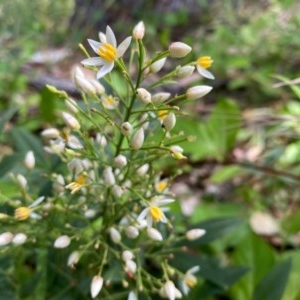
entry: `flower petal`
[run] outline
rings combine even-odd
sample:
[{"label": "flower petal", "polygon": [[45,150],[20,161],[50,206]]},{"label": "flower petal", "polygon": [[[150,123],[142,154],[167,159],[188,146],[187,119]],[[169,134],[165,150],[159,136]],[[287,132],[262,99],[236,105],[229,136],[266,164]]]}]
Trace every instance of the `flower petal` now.
[{"label": "flower petal", "polygon": [[119,58],[123,56],[125,52],[128,48],[131,42],[132,38],[131,36],[129,37],[128,37],[118,46],[117,51],[117,58]]},{"label": "flower petal", "polygon": [[98,36],[99,34],[99,39],[101,42],[102,43],[106,43],[106,36],[103,32],[99,32]]},{"label": "flower petal", "polygon": [[110,63],[105,62],[103,65],[103,67],[98,71],[97,75],[97,79],[99,79],[103,77],[112,70],[114,66],[114,62],[110,62]]},{"label": "flower petal", "polygon": [[140,214],[137,219],[138,223],[139,222],[144,219],[145,219],[145,218],[149,211],[149,208],[148,207],[144,209]]},{"label": "flower petal", "polygon": [[107,43],[108,43],[115,47],[117,46],[116,39],[114,34],[112,30],[108,25],[106,28],[106,39]]},{"label": "flower petal", "polygon": [[197,65],[197,70],[199,73],[201,75],[206,78],[214,80],[212,79],[215,79],[214,75],[209,71],[204,68],[201,68],[203,67]]},{"label": "flower petal", "polygon": [[100,53],[98,51],[99,47],[103,44],[101,43],[91,39],[88,39],[88,42],[91,47],[96,54]]},{"label": "flower petal", "polygon": [[80,62],[84,65],[91,66],[99,66],[104,64],[105,62],[99,57],[92,57],[85,59]]}]

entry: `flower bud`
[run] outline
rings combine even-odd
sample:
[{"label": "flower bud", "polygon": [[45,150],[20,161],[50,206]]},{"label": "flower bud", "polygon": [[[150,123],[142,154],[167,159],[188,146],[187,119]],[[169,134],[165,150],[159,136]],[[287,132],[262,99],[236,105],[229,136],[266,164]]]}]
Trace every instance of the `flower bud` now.
[{"label": "flower bud", "polygon": [[134,254],[130,251],[129,250],[125,250],[124,252],[123,250],[122,257],[123,261],[126,262],[128,260],[132,260],[134,258]]},{"label": "flower bud", "polygon": [[156,73],[160,71],[163,67],[164,66],[166,61],[166,57],[162,58],[156,61],[150,65],[150,70],[152,73]]},{"label": "flower bud", "polygon": [[121,131],[124,136],[129,136],[132,132],[132,125],[128,122],[126,122],[122,124],[121,127]]},{"label": "flower bud", "polygon": [[71,113],[77,114],[78,112],[78,106],[75,100],[71,99],[72,98],[67,98],[65,102],[66,106]]},{"label": "flower bud", "polygon": [[142,128],[140,128],[134,135],[130,142],[130,147],[135,150],[137,150],[141,148],[144,142],[144,129]]},{"label": "flower bud", "polygon": [[139,168],[137,170],[137,174],[140,176],[146,176],[144,175],[148,172],[149,168],[149,164],[145,164],[143,165]]},{"label": "flower bud", "polygon": [[95,79],[92,79],[88,81],[93,85],[95,89],[97,94],[101,95],[105,92],[105,88],[103,86],[99,81]]},{"label": "flower bud", "polygon": [[55,248],[60,248],[60,249],[68,247],[71,241],[70,239],[67,235],[63,235],[59,237],[55,240],[54,245]]},{"label": "flower bud", "polygon": [[111,186],[115,184],[115,178],[111,167],[106,167],[108,168],[105,168],[103,172],[104,180],[105,184],[108,184],[106,185]]},{"label": "flower bud", "polygon": [[166,92],[161,92],[154,94],[152,97],[152,102],[155,104],[159,104],[167,100],[171,95],[170,93]]},{"label": "flower bud", "polygon": [[137,94],[137,99],[141,101],[142,103],[146,104],[151,103],[151,95],[146,89],[142,88],[138,88],[136,92]]},{"label": "flower bud", "polygon": [[112,194],[116,197],[118,198],[122,196],[124,192],[123,188],[117,185],[114,185],[112,188]]},{"label": "flower bud", "polygon": [[85,93],[89,95],[95,95],[96,93],[96,89],[92,83],[90,81],[83,77],[79,76],[75,76],[75,85],[81,90]]},{"label": "flower bud", "polygon": [[68,266],[72,268],[74,268],[74,266],[78,263],[79,259],[79,252],[77,251],[73,251],[69,256],[68,258],[67,265]]},{"label": "flower bud", "polygon": [[154,228],[150,227],[152,228],[148,228],[147,231],[148,237],[155,241],[162,241],[163,239],[163,238],[160,232]]},{"label": "flower bud", "polygon": [[97,297],[97,296],[100,292],[102,288],[103,284],[103,278],[101,276],[95,275],[92,280],[90,288],[91,297],[93,298]]},{"label": "flower bud", "polygon": [[196,86],[189,88],[186,92],[186,97],[191,100],[194,100],[202,97],[209,93],[212,89],[212,87],[210,86],[204,85],[200,85],[202,86]]},{"label": "flower bud", "polygon": [[136,239],[134,238],[138,237],[139,233],[138,229],[136,227],[132,226],[128,226],[125,231],[126,236],[131,239]]},{"label": "flower bud", "polygon": [[115,157],[114,161],[114,165],[118,168],[121,168],[127,165],[127,160],[126,156],[122,155],[117,155],[119,156]]},{"label": "flower bud", "polygon": [[176,123],[176,118],[174,113],[169,113],[163,120],[162,124],[166,131],[168,132],[172,130]]},{"label": "flower bud", "polygon": [[107,146],[107,140],[105,136],[100,134],[101,133],[97,133],[96,135],[95,142],[101,146],[103,148]]},{"label": "flower bud", "polygon": [[145,26],[143,21],[141,21],[134,27],[133,32],[133,38],[137,40],[139,40],[143,39],[145,32]]},{"label": "flower bud", "polygon": [[33,151],[28,151],[25,157],[24,162],[25,167],[30,170],[34,168],[35,164],[35,157]]},{"label": "flower bud", "polygon": [[18,183],[20,187],[24,190],[27,188],[27,180],[22,174],[18,174],[16,178]]},{"label": "flower bud", "polygon": [[192,229],[186,232],[186,238],[191,241],[194,240],[195,240],[203,236],[204,234],[205,236],[206,230],[202,229]]},{"label": "flower bud", "polygon": [[121,235],[117,229],[113,227],[112,226],[109,230],[110,237],[112,241],[116,244],[118,244],[121,240]]},{"label": "flower bud", "polygon": [[79,130],[80,126],[80,125],[76,118],[70,114],[66,112],[62,112],[62,117],[67,126],[71,129],[75,130]]},{"label": "flower bud", "polygon": [[170,56],[174,58],[181,58],[187,55],[192,49],[190,46],[184,43],[180,42],[173,42],[169,47]]},{"label": "flower bud", "polygon": [[16,245],[21,245],[25,243],[27,239],[27,236],[23,233],[19,233],[15,235],[12,240],[12,243]]},{"label": "flower bud", "polygon": [[132,260],[127,260],[125,263],[125,271],[129,273],[135,274],[137,267],[136,263]]},{"label": "flower bud", "polygon": [[180,67],[177,72],[177,77],[182,78],[184,78],[191,75],[194,72],[195,68],[194,66],[188,65],[186,66]]},{"label": "flower bud", "polygon": [[4,246],[9,244],[11,242],[13,238],[13,234],[10,232],[5,232],[1,234],[0,235],[0,246]]},{"label": "flower bud", "polygon": [[42,137],[46,138],[47,139],[55,139],[59,137],[60,136],[60,132],[55,128],[50,128],[43,130],[41,133]]}]

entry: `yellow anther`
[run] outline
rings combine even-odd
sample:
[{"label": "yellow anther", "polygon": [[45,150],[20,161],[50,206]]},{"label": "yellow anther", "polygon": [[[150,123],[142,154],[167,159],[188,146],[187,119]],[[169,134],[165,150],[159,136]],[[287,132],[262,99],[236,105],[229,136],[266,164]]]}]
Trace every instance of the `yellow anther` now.
[{"label": "yellow anther", "polygon": [[197,279],[193,276],[189,276],[185,279],[185,283],[188,287],[193,288],[197,283]]},{"label": "yellow anther", "polygon": [[98,52],[99,56],[105,60],[109,62],[115,61],[116,59],[117,51],[115,47],[108,43],[104,43],[99,47]]},{"label": "yellow anther", "polygon": [[157,222],[161,220],[162,219],[164,215],[162,211],[159,207],[155,206],[154,206],[150,208],[150,214],[153,219]]},{"label": "yellow anther", "polygon": [[25,220],[29,217],[31,212],[30,208],[26,207],[20,207],[15,210],[14,215],[16,219],[21,221]]},{"label": "yellow anther", "polygon": [[203,68],[207,69],[208,68],[212,65],[213,61],[210,56],[201,56],[203,57],[199,57],[197,61],[197,65],[198,65]]},{"label": "yellow anther", "polygon": [[167,115],[168,114],[168,110],[162,110],[158,111],[158,116],[161,121],[163,121]]},{"label": "yellow anther", "polygon": [[156,184],[156,188],[157,192],[161,192],[160,193],[164,191],[166,189],[167,185],[167,181],[166,180],[162,180],[160,181]]}]

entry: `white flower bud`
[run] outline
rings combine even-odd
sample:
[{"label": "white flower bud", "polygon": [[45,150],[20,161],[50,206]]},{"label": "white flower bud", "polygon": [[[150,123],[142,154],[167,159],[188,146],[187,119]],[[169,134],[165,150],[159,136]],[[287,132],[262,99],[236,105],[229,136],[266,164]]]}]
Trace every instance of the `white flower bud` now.
[{"label": "white flower bud", "polygon": [[160,71],[163,67],[164,66],[166,61],[166,57],[163,58],[156,61],[150,65],[150,70],[152,73],[156,73]]},{"label": "white flower bud", "polygon": [[163,239],[163,238],[160,232],[154,228],[150,227],[152,228],[148,228],[147,231],[148,237],[152,239],[153,240],[158,241],[162,241]]},{"label": "white flower bud", "polygon": [[127,136],[131,134],[132,132],[132,125],[128,122],[126,122],[122,124],[121,127],[121,131],[123,135]]},{"label": "white flower bud", "polygon": [[113,227],[112,226],[109,230],[111,240],[116,244],[118,244],[121,240],[121,235],[117,229]]},{"label": "white flower bud", "polygon": [[4,246],[9,244],[11,242],[13,238],[13,234],[10,232],[5,232],[1,234],[0,235],[0,246]]},{"label": "white flower bud", "polygon": [[152,97],[152,102],[155,104],[159,104],[167,100],[171,95],[170,93],[166,92],[161,92],[154,94]]},{"label": "white flower bud", "polygon": [[25,243],[27,239],[27,236],[23,233],[18,233],[13,237],[12,242],[13,244],[17,245],[21,245]]},{"label": "white flower bud", "polygon": [[78,130],[80,127],[80,125],[76,118],[70,114],[66,112],[62,112],[62,117],[64,121],[69,128],[74,130]]},{"label": "white flower bud", "polygon": [[20,187],[24,190],[27,188],[27,180],[22,174],[18,174],[16,178],[18,183]]},{"label": "white flower bud", "polygon": [[169,113],[163,120],[162,124],[166,131],[168,132],[172,130],[176,123],[176,118],[174,113]]},{"label": "white flower bud", "polygon": [[127,260],[125,263],[125,270],[126,272],[134,274],[136,271],[137,267],[136,263],[132,260]]},{"label": "white flower bud", "polygon": [[79,259],[79,252],[77,251],[73,251],[69,256],[67,262],[67,266],[71,267],[72,268],[78,263]]},{"label": "white flower bud", "polygon": [[92,280],[90,288],[91,297],[93,298],[97,297],[97,296],[100,292],[102,288],[103,284],[103,278],[101,276],[95,275]]},{"label": "white flower bud", "polygon": [[136,25],[135,26],[133,30],[133,38],[137,40],[142,39],[143,39],[145,32],[145,26],[143,21],[141,21]]},{"label": "white flower bud", "polygon": [[151,95],[146,89],[142,88],[138,88],[136,92],[137,94],[137,99],[141,101],[142,103],[146,104],[151,103]]},{"label": "white flower bud", "polygon": [[96,213],[97,212],[93,209],[89,209],[84,212],[84,216],[87,218],[91,218],[95,217]]},{"label": "white flower bud", "polygon": [[114,161],[114,165],[119,168],[121,168],[127,165],[127,160],[126,156],[122,155],[117,155],[119,156],[115,157]]},{"label": "white flower bud", "polygon": [[192,229],[186,232],[186,238],[191,241],[194,240],[195,240],[203,236],[204,234],[205,236],[206,230],[202,229]]},{"label": "white flower bud", "polygon": [[67,98],[65,103],[66,105],[66,106],[71,113],[77,114],[78,112],[78,106],[75,100],[71,99],[72,98]]},{"label": "white flower bud", "polygon": [[35,164],[35,157],[33,151],[28,151],[26,154],[24,161],[24,164],[26,168],[30,170],[34,168]]},{"label": "white flower bud", "polygon": [[200,85],[202,86],[195,86],[190,88],[186,91],[186,95],[188,99],[193,100],[200,98],[204,96],[209,93],[212,89],[212,87],[210,86],[204,85]]},{"label": "white flower bud", "polygon": [[68,146],[73,149],[83,149],[83,146],[77,137],[73,135],[71,135],[68,137],[67,144]]},{"label": "white flower bud", "polygon": [[173,42],[169,47],[170,56],[176,58],[181,58],[187,55],[192,49],[190,46],[184,43],[180,42]]},{"label": "white flower bud", "polygon": [[67,235],[63,235],[59,237],[55,240],[54,245],[55,248],[64,248],[68,247],[71,241],[69,237]]},{"label": "white flower bud", "polygon": [[128,250],[126,250],[122,252],[122,258],[125,263],[127,260],[132,260],[134,258],[134,254],[130,251]]},{"label": "white flower bud", "polygon": [[131,291],[128,295],[128,296],[127,300],[137,300],[137,297],[134,291]]},{"label": "white flower bud", "polygon": [[105,168],[103,172],[104,180],[105,184],[109,186],[111,186],[115,184],[115,178],[111,167],[106,167],[108,168]]},{"label": "white flower bud", "polygon": [[145,164],[143,165],[137,169],[137,174],[140,176],[145,176],[149,169],[149,164]]},{"label": "white flower bud", "polygon": [[182,298],[182,294],[181,293],[175,286],[173,282],[173,281],[168,280],[161,289],[160,291],[160,295],[165,298],[167,298],[171,300],[175,300],[177,298]]},{"label": "white flower bud", "polygon": [[134,135],[130,142],[130,147],[135,150],[137,150],[141,148],[144,142],[144,129],[142,128],[140,128]]},{"label": "white flower bud", "polygon": [[126,236],[131,239],[136,239],[134,238],[138,237],[139,233],[138,229],[136,227],[132,226],[128,226],[125,231]]},{"label": "white flower bud", "polygon": [[76,176],[80,174],[80,173],[84,171],[84,168],[82,163],[80,159],[75,158],[71,160],[67,165],[69,172],[75,175]]},{"label": "white flower bud", "polygon": [[184,149],[183,151],[183,148],[177,145],[174,145],[170,147],[170,151],[173,152],[183,153]]},{"label": "white flower bud", "polygon": [[194,72],[195,68],[196,67],[189,65],[181,67],[180,67],[177,72],[177,76],[180,78],[184,78],[191,75]]},{"label": "white flower bud", "polygon": [[114,196],[118,198],[122,196],[124,192],[123,188],[117,185],[114,185],[112,188],[112,192]]},{"label": "white flower bud", "polygon": [[42,137],[46,138],[47,139],[55,139],[59,137],[60,135],[60,131],[59,133],[58,129],[54,128],[50,128],[43,130],[41,133]]},{"label": "white flower bud", "polygon": [[107,146],[107,140],[105,136],[100,134],[101,133],[97,133],[96,135],[95,142],[101,146],[103,148]]},{"label": "white flower bud", "polygon": [[99,81],[95,79],[92,79],[88,81],[93,85],[95,89],[97,94],[101,95],[105,92],[105,88],[103,86]]}]

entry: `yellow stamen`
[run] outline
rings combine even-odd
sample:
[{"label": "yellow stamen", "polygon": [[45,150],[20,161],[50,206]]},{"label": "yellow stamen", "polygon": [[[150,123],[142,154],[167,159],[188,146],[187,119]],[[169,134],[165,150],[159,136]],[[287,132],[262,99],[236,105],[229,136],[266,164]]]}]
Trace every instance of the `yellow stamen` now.
[{"label": "yellow stamen", "polygon": [[117,52],[116,48],[112,45],[108,43],[103,43],[98,49],[98,53],[100,57],[109,62],[115,61],[116,59]]},{"label": "yellow stamen", "polygon": [[110,95],[106,97],[104,101],[104,104],[107,106],[114,106],[116,103],[116,101],[114,97]]},{"label": "yellow stamen", "polygon": [[161,110],[159,111],[158,112],[158,116],[161,122],[162,121],[163,121],[167,115],[168,114],[168,110]]},{"label": "yellow stamen", "polygon": [[162,219],[164,214],[163,214],[162,210],[158,207],[156,206],[152,206],[154,207],[151,207],[149,212],[150,212],[151,217],[157,222],[161,220]]},{"label": "yellow stamen", "polygon": [[30,215],[31,211],[30,208],[26,207],[20,207],[16,209],[14,213],[15,218],[20,221],[26,220]]},{"label": "yellow stamen", "polygon": [[161,192],[160,193],[164,191],[166,189],[167,185],[167,181],[166,180],[162,180],[160,181],[156,184],[156,188],[157,192]]},{"label": "yellow stamen", "polygon": [[71,194],[73,194],[77,192],[86,184],[86,180],[85,176],[81,175],[79,176],[78,176],[76,180],[73,182],[72,182],[66,186],[66,188],[71,190]]},{"label": "yellow stamen", "polygon": [[185,279],[185,283],[188,287],[192,288],[197,284],[197,280],[194,276],[190,276]]},{"label": "yellow stamen", "polygon": [[197,65],[201,66],[201,67],[206,69],[208,68],[212,65],[213,61],[210,56],[201,56],[203,57],[199,57],[197,61]]}]

